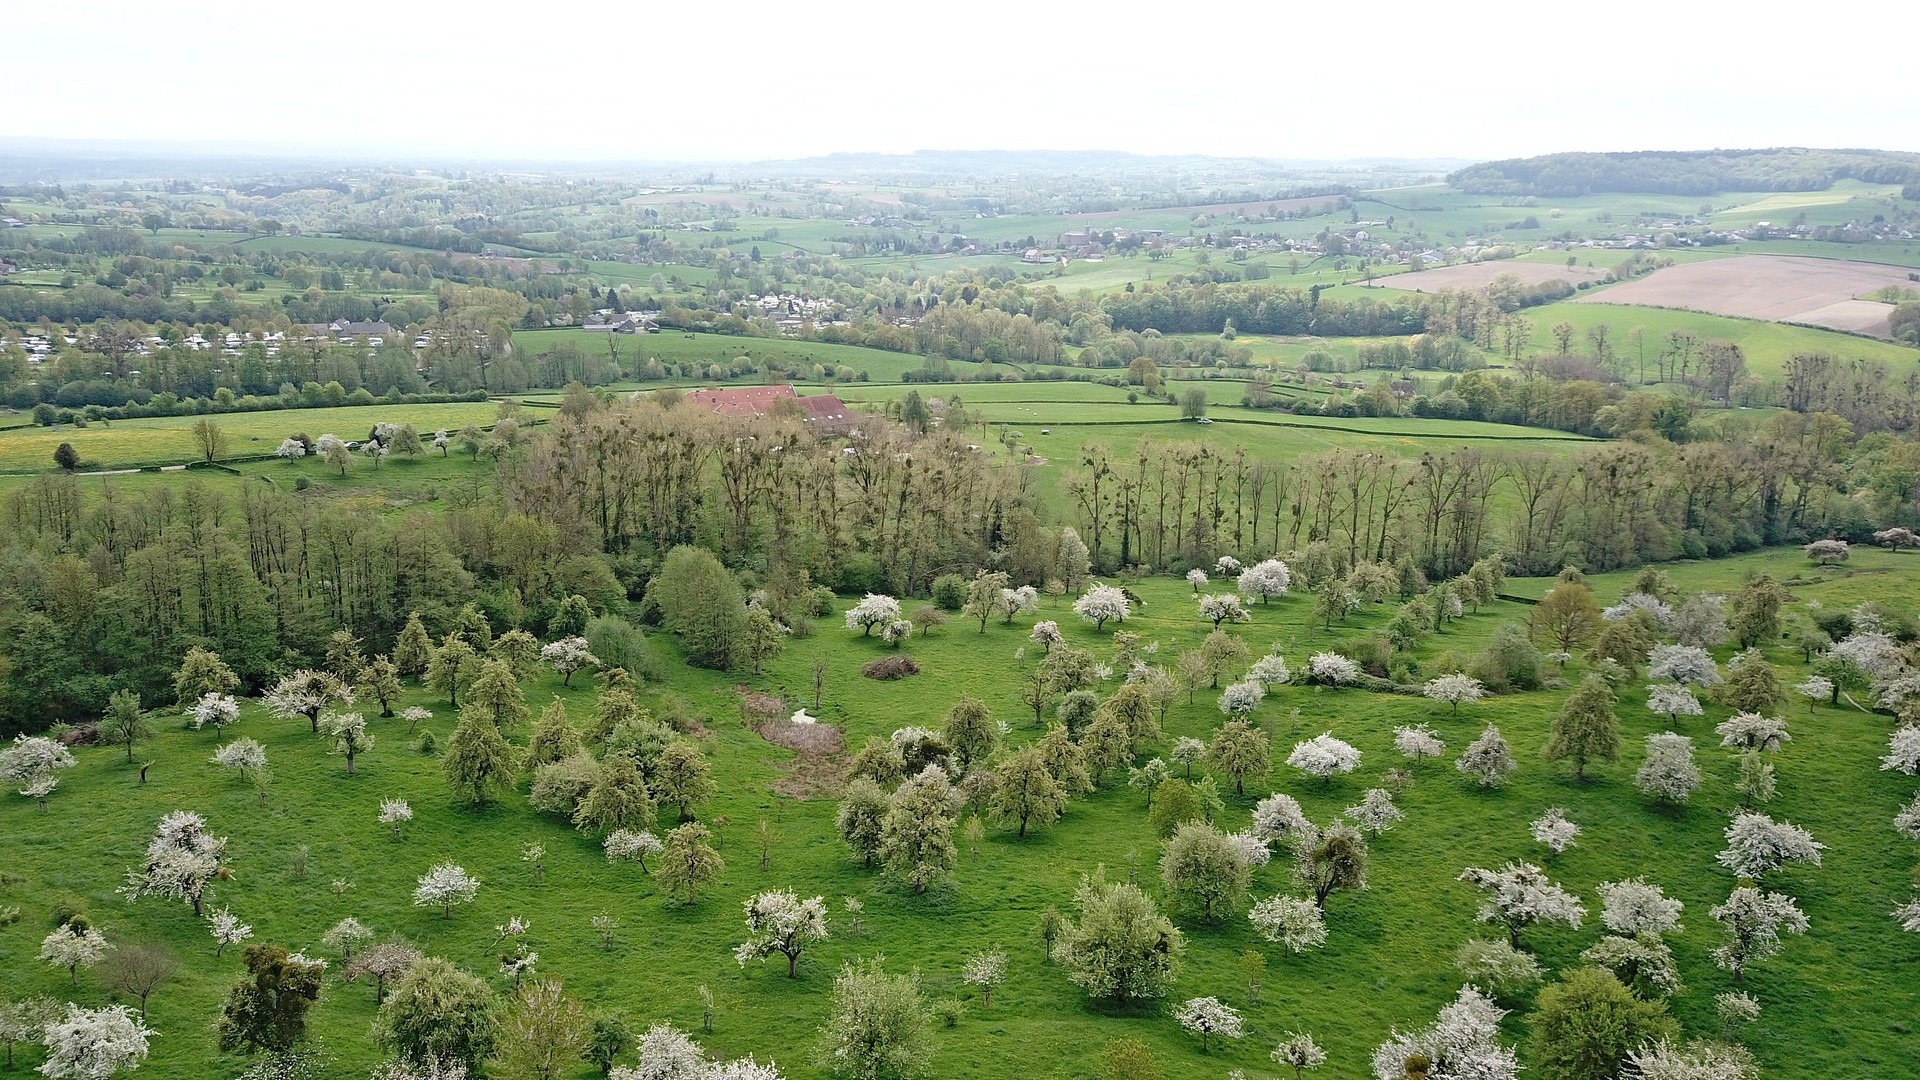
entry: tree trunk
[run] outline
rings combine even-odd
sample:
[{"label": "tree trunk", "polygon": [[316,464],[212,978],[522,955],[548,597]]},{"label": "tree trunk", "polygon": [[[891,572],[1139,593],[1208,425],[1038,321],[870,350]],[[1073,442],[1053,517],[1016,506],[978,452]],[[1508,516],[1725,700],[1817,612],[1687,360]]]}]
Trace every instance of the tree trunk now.
[{"label": "tree trunk", "polygon": [[797,965],[798,951],[787,953],[789,962],[788,979],[797,979]]}]

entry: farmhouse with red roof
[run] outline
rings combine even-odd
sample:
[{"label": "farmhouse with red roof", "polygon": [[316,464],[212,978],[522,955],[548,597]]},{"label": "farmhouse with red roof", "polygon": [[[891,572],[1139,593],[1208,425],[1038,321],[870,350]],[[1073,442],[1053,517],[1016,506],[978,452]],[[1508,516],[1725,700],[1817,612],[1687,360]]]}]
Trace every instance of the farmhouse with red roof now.
[{"label": "farmhouse with red roof", "polygon": [[692,391],[684,398],[687,404],[704,406],[721,415],[733,416],[762,417],[770,415],[776,402],[796,401],[804,412],[804,420],[811,429],[828,432],[843,431],[853,426],[856,417],[853,411],[833,394],[799,396],[789,384]]}]

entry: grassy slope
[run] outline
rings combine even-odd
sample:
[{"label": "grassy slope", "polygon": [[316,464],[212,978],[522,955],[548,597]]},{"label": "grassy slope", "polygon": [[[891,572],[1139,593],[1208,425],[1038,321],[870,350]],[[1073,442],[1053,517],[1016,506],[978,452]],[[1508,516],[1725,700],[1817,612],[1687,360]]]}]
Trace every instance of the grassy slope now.
[{"label": "grassy slope", "polygon": [[[0,470],[23,471],[50,468],[54,449],[62,442],[72,442],[83,460],[107,468],[146,463],[183,463],[199,457],[191,431],[200,415],[89,423],[86,427],[0,429]],[[283,438],[300,431],[314,437],[331,432],[349,440],[362,440],[377,422],[411,423],[428,437],[440,427],[456,430],[469,424],[491,424],[498,408],[490,402],[455,402],[431,404],[385,405],[233,413],[208,416],[226,433],[229,455],[238,456],[272,453]]]},{"label": "grassy slope", "polygon": [[[398,721],[376,721],[380,741],[352,780],[303,725],[271,721],[251,704],[236,731],[267,743],[275,777],[268,808],[206,761],[214,736],[168,729],[139,755],[156,763],[144,788],[114,749],[86,749],[43,816],[15,797],[0,805],[14,883],[0,901],[23,905],[24,921],[0,931],[0,956],[25,988],[58,994],[66,980],[30,960],[56,901],[81,902],[115,939],[159,936],[181,953],[188,972],[154,997],[155,1077],[208,1076],[208,1020],[241,963],[233,953],[219,959],[184,907],[150,900],[128,909],[111,890],[162,812],[191,806],[233,840],[235,878],[215,898],[253,924],[260,940],[315,947],[324,928],[349,913],[484,973],[493,969],[490,927],[516,914],[531,918],[542,971],[635,1020],[700,1024],[696,986],[711,986],[722,1004],[708,1046],[721,1054],[772,1053],[794,1077],[822,1076],[805,1058],[839,963],[882,952],[894,969],[919,969],[931,993],[955,993],[964,955],[997,942],[1009,950],[1012,974],[989,1011],[974,1005],[958,1029],[936,1031],[938,1076],[991,1077],[1022,1067],[1051,1078],[1085,1076],[1108,1038],[1146,1038],[1176,1075],[1216,1075],[1228,1066],[1263,1070],[1266,1050],[1285,1030],[1310,1030],[1331,1050],[1336,1075],[1354,1075],[1389,1025],[1424,1022],[1457,985],[1448,958],[1474,927],[1470,891],[1452,880],[1462,867],[1545,857],[1525,823],[1552,804],[1586,827],[1580,845],[1548,863],[1554,876],[1590,899],[1598,882],[1644,872],[1689,904],[1686,931],[1673,941],[1689,986],[1674,1007],[1691,1032],[1713,1027],[1711,995],[1730,984],[1707,958],[1719,935],[1705,912],[1732,884],[1711,860],[1732,795],[1730,762],[1708,745],[1721,708],[1681,726],[1700,741],[1707,786],[1685,810],[1652,809],[1630,786],[1642,735],[1666,726],[1631,699],[1622,705],[1626,758],[1579,785],[1537,758],[1558,692],[1504,697],[1450,719],[1420,700],[1288,687],[1258,710],[1282,757],[1294,738],[1330,729],[1364,751],[1360,773],[1323,789],[1283,767],[1228,803],[1226,825],[1241,828],[1256,797],[1276,788],[1295,793],[1317,820],[1339,812],[1392,763],[1391,726],[1430,720],[1456,753],[1487,720],[1501,724],[1523,766],[1516,783],[1499,794],[1471,791],[1449,767],[1430,763],[1402,800],[1409,820],[1376,842],[1370,890],[1333,899],[1327,949],[1297,958],[1258,942],[1241,919],[1210,928],[1186,922],[1191,948],[1174,996],[1245,997],[1233,958],[1250,947],[1269,954],[1264,1002],[1246,1009],[1253,1037],[1205,1059],[1160,1011],[1108,1015],[1090,1008],[1058,969],[1043,964],[1031,927],[1042,906],[1066,906],[1078,875],[1104,864],[1118,876],[1137,855],[1143,881],[1157,891],[1156,844],[1142,827],[1142,796],[1116,786],[1075,804],[1062,824],[1019,842],[998,827],[944,888],[918,899],[849,864],[831,831],[832,802],[792,802],[767,791],[785,756],[739,728],[728,687],[739,680],[802,699],[816,657],[829,663],[823,714],[858,743],[905,723],[930,723],[962,691],[981,695],[1021,742],[1033,735],[1014,697],[1025,627],[992,625],[983,637],[961,622],[910,646],[927,673],[898,685],[863,682],[852,669],[886,649],[825,622],[753,681],[673,667],[672,686],[705,713],[721,794],[702,816],[720,819],[726,879],[693,909],[667,908],[635,867],[607,865],[594,842],[530,811],[518,797],[480,813],[450,806],[433,760],[411,753]],[[1815,929],[1747,979],[1768,1010],[1754,1047],[1777,1076],[1850,1077],[1896,1069],[1916,995],[1916,948],[1884,914],[1905,892],[1911,850],[1884,825],[1913,783],[1875,770],[1885,719],[1822,708],[1810,724],[1798,710],[1773,813],[1806,826],[1830,846],[1823,869],[1785,873],[1773,884],[1798,896]],[[730,959],[744,896],[780,885],[830,897],[858,895],[868,904],[864,936],[839,935],[811,952],[794,984],[772,963],[740,969]],[[369,1063],[370,988],[329,984],[314,1029],[346,1076]],[[456,858],[484,880],[478,903],[448,921],[407,903],[413,879],[438,857]],[[1169,652],[1201,637],[1184,584],[1155,581],[1142,588],[1149,607],[1128,625]],[[1276,642],[1296,661],[1327,639],[1304,626],[1305,599],[1288,598],[1235,631],[1257,649]],[[1546,964],[1564,967],[1597,935],[1593,927],[1528,934]],[[1517,604],[1464,619],[1427,648],[1474,649]],[[403,843],[390,843],[373,819],[380,798],[405,795],[419,814]],[[1220,719],[1207,694],[1170,715],[1167,736],[1210,733]],[[583,717],[592,692],[546,677],[526,687],[535,709],[559,694]],[[761,815],[776,821],[783,839],[762,873],[749,834]],[[1105,641],[1050,599],[1041,615],[1060,619],[1075,644],[1102,649]],[[587,922],[604,909],[623,924],[615,951],[601,952]],[[517,856],[527,842],[546,844],[548,879],[537,885]],[[1732,588],[1742,565],[1703,566],[1693,581]],[[1281,864],[1256,872],[1256,896],[1288,888]],[[76,999],[95,1004],[107,997],[95,976],[83,975]],[[310,848],[306,879],[295,879],[288,860],[298,845]],[[451,711],[436,701],[428,726],[444,739]],[[1384,608],[1355,620],[1377,628]]]}]

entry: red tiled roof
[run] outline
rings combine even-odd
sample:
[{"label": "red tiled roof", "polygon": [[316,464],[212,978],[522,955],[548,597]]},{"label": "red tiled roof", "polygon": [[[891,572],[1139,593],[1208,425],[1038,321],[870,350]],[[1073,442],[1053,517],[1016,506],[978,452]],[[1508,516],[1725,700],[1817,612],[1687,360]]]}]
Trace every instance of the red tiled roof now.
[{"label": "red tiled roof", "polygon": [[685,400],[689,403],[703,405],[722,415],[737,416],[762,416],[767,414],[775,401],[795,398],[795,392],[790,385],[782,384],[774,386],[750,387],[696,391],[688,394]]}]

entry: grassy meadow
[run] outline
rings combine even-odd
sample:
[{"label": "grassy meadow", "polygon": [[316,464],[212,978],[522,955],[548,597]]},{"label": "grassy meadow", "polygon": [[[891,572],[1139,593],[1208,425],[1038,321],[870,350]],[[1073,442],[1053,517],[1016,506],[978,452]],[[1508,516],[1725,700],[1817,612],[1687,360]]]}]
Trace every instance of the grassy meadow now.
[{"label": "grassy meadow", "polygon": [[[22,427],[0,429],[0,472],[35,472],[50,469],[54,450],[62,443],[72,443],[87,466],[108,469],[153,464],[179,464],[199,459],[192,429],[203,416],[182,416],[91,422],[86,426]],[[208,414],[227,437],[227,457],[242,457],[273,453],[283,439],[299,431],[314,437],[332,432],[349,441],[363,439],[376,423],[411,423],[429,440],[436,429],[458,430],[470,424],[491,425],[499,408],[488,401],[357,406]]]},{"label": "grassy meadow", "polygon": [[[319,935],[346,915],[493,977],[495,924],[527,917],[542,974],[639,1025],[663,1020],[700,1033],[703,985],[717,1000],[711,1031],[698,1037],[716,1055],[771,1054],[793,1078],[825,1077],[809,1054],[840,963],[883,954],[890,969],[918,971],[928,996],[970,999],[958,1026],[934,1028],[936,1076],[987,1079],[1017,1071],[1066,1080],[1090,1076],[1108,1039],[1144,1039],[1173,1076],[1271,1075],[1265,1052],[1287,1031],[1309,1030],[1331,1053],[1327,1076],[1356,1076],[1389,1027],[1426,1023],[1459,985],[1450,957],[1464,939],[1498,934],[1472,921],[1476,895],[1454,879],[1465,866],[1532,860],[1586,899],[1597,922],[1596,884],[1643,873],[1687,904],[1685,931],[1671,938],[1687,986],[1672,1007],[1691,1034],[1714,1031],[1712,995],[1733,985],[1708,959],[1720,935],[1706,912],[1733,884],[1713,859],[1733,794],[1733,764],[1710,733],[1723,707],[1679,725],[1695,739],[1706,786],[1682,809],[1654,807],[1631,784],[1644,735],[1667,728],[1630,685],[1619,704],[1624,756],[1581,782],[1539,757],[1560,690],[1499,697],[1454,715],[1420,698],[1288,686],[1272,692],[1254,716],[1274,740],[1274,771],[1225,799],[1224,827],[1244,828],[1255,800],[1272,790],[1293,793],[1316,821],[1333,817],[1402,760],[1391,748],[1394,725],[1430,722],[1449,746],[1445,761],[1424,763],[1399,801],[1408,819],[1373,842],[1368,890],[1332,897],[1326,947],[1297,957],[1259,940],[1241,915],[1210,925],[1182,917],[1189,948],[1171,1000],[1213,994],[1244,1009],[1250,1036],[1203,1055],[1158,1005],[1113,1013],[1093,1006],[1043,954],[1034,923],[1047,905],[1067,911],[1080,876],[1103,868],[1162,893],[1143,795],[1108,778],[1107,785],[1022,841],[996,823],[945,883],[920,897],[853,863],[833,832],[834,801],[776,794],[795,762],[741,724],[738,691],[775,692],[844,730],[851,748],[906,724],[934,725],[962,692],[981,696],[1017,746],[1040,733],[1016,696],[1019,676],[1039,660],[1023,619],[1012,625],[954,622],[905,646],[924,673],[894,684],[865,681],[856,668],[890,649],[842,628],[837,617],[820,621],[757,677],[687,669],[666,636],[650,640],[668,676],[646,696],[677,695],[702,719],[695,735],[713,763],[720,793],[698,815],[716,829],[727,872],[692,908],[669,905],[637,866],[607,863],[596,840],[532,810],[518,794],[481,811],[451,804],[434,758],[415,751],[402,720],[373,720],[378,745],[358,759],[355,777],[303,723],[273,720],[253,701],[227,736],[183,730],[170,707],[136,757],[153,763],[145,786],[117,748],[84,748],[43,812],[11,795],[0,807],[7,854],[0,905],[20,905],[22,921],[0,929],[0,959],[13,989],[55,993],[95,1005],[111,997],[96,975],[82,971],[78,988],[32,958],[59,904],[86,910],[111,940],[161,940],[183,960],[182,975],[153,996],[154,1053],[143,1074],[167,1079],[235,1074],[243,1063],[214,1054],[209,1023],[242,962],[222,955],[185,906],[147,898],[130,907],[113,891],[162,813],[193,808],[231,842],[233,876],[211,898],[253,925],[256,939],[320,952]],[[1920,946],[1885,914],[1907,896],[1914,851],[1886,825],[1915,784],[1875,768],[1889,725],[1883,716],[1791,705],[1794,741],[1777,756],[1781,793],[1768,812],[1807,827],[1827,846],[1825,866],[1784,871],[1768,884],[1797,896],[1814,927],[1745,980],[1766,1010],[1749,1039],[1770,1075],[1808,1078],[1898,1074],[1920,992]],[[834,937],[809,950],[793,983],[777,962],[736,965],[743,899],[775,886],[827,897]],[[372,988],[330,979],[311,1021],[335,1076],[362,1075],[371,1062]],[[1231,629],[1258,654],[1275,646],[1297,665],[1336,635],[1380,628],[1391,606],[1365,610],[1331,635],[1308,624],[1308,596],[1255,606],[1252,623]],[[1135,586],[1147,604],[1124,627],[1156,645],[1161,663],[1205,636],[1186,583],[1155,579]],[[1450,765],[1486,722],[1499,723],[1522,767],[1508,788],[1475,790]],[[1327,730],[1363,753],[1358,772],[1323,786],[1280,764],[1293,742]],[[448,918],[409,903],[414,879],[445,857],[481,878],[479,900]],[[266,803],[207,759],[218,743],[244,734],[266,743],[273,776]],[[1525,605],[1506,601],[1457,621],[1418,654],[1471,653]],[[1175,705],[1146,755],[1163,755],[1176,736],[1208,737],[1222,719],[1207,691]],[[1010,977],[985,1008],[958,977],[966,956],[997,944],[1009,952]],[[1790,552],[1674,569],[1685,586],[1732,590],[1751,563],[1789,568]],[[1525,939],[1549,968],[1570,967],[1599,930],[1531,930]],[[1527,822],[1552,805],[1585,828],[1576,846],[1557,858],[1529,838]],[[535,713],[557,696],[583,724],[595,695],[590,678],[566,688],[548,674],[523,685]],[[1066,599],[1046,598],[1036,618],[1058,619],[1071,643],[1105,656],[1111,636],[1073,618]],[[374,818],[381,798],[407,797],[418,816],[398,842]],[[1912,574],[1874,574],[1872,596],[1912,607],[1920,598]],[[1250,949],[1268,958],[1260,1002],[1250,1003],[1236,959]],[[1254,898],[1291,890],[1283,857],[1254,873]],[[421,727],[445,741],[453,711],[423,689],[405,697],[438,713]],[[752,833],[763,817],[780,833],[763,870]],[[588,922],[604,911],[621,925],[605,950]],[[846,895],[864,901],[863,929],[854,933],[841,907]],[[546,847],[543,882],[520,857],[530,843]],[[810,701],[815,661],[827,669],[819,708]],[[1772,650],[1792,682],[1795,655]],[[1880,557],[1862,552],[1854,569],[1874,570]]]}]

